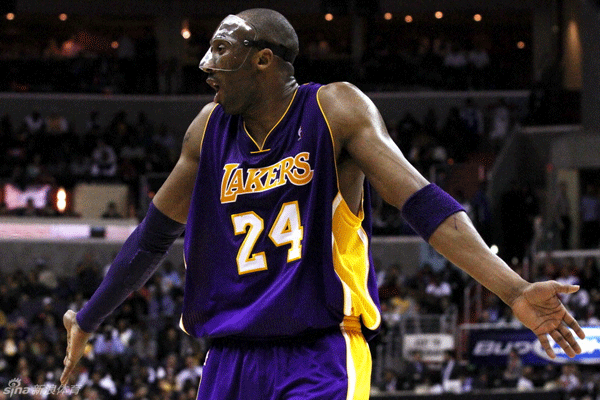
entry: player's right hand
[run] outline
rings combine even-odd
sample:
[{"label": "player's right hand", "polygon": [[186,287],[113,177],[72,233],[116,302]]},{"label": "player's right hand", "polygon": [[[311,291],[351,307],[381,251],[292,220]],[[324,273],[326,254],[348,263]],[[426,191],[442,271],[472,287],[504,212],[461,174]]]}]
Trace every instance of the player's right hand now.
[{"label": "player's right hand", "polygon": [[66,385],[73,370],[81,358],[88,340],[92,334],[84,331],[78,325],[76,318],[76,312],[69,310],[63,315],[63,323],[67,331],[67,344],[66,355],[64,359],[64,363],[65,367],[61,376],[60,381],[62,385]]}]

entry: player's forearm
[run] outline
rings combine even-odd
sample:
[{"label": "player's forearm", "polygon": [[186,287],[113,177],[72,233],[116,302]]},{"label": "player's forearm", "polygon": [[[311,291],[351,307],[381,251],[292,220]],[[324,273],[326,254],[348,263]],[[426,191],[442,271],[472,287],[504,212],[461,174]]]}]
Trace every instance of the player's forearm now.
[{"label": "player's forearm", "polygon": [[438,227],[430,238],[429,243],[441,254],[454,264],[462,269],[487,288],[497,295],[506,303],[510,305],[513,301],[523,290],[528,283],[508,266],[502,259],[492,253],[475,229],[465,212],[460,212],[450,216]]},{"label": "player's forearm", "polygon": [[107,274],[100,285],[91,298],[77,314],[77,321],[81,329],[87,332],[93,332],[107,316],[111,314],[133,291],[139,289],[155,271],[176,238],[180,236],[185,226],[171,219],[151,205],[150,209],[142,222],[129,237],[113,262]]}]

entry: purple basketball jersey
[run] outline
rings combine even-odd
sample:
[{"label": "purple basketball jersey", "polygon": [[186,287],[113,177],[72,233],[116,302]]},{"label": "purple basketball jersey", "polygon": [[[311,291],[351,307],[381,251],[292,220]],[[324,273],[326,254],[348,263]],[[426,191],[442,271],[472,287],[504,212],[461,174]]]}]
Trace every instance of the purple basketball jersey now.
[{"label": "purple basketball jersey", "polygon": [[190,335],[200,337],[236,336],[251,339],[293,336],[342,324],[345,316],[360,318],[367,337],[378,328],[380,320],[375,275],[370,256],[370,207],[367,189],[360,216],[352,214],[339,194],[332,136],[319,104],[317,95],[320,85],[308,84],[299,87],[286,113],[260,146],[247,134],[242,117],[225,114],[219,105],[214,108],[206,126],[200,158],[200,163],[186,228],[184,253],[186,265],[186,283],[181,325]]}]

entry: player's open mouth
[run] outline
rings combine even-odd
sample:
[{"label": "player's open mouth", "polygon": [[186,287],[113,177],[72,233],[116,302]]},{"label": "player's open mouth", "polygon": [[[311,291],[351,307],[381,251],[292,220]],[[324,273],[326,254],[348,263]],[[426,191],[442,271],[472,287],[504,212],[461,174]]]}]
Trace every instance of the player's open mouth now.
[{"label": "player's open mouth", "polygon": [[216,92],[218,92],[220,87],[218,83],[213,79],[215,78],[210,77],[206,79],[207,84],[213,88]]},{"label": "player's open mouth", "polygon": [[216,82],[214,78],[210,77],[206,79],[207,84],[212,87],[215,91],[216,93],[215,97],[214,102],[218,102],[219,99],[218,98],[220,87],[220,85]]}]

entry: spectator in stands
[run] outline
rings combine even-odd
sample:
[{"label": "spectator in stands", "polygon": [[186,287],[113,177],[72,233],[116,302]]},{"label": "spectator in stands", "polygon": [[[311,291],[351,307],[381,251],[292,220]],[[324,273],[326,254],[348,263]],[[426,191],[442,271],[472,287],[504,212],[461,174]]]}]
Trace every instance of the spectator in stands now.
[{"label": "spectator in stands", "polygon": [[384,393],[387,392],[394,392],[402,389],[402,382],[399,378],[397,372],[391,368],[387,368],[384,372],[382,381],[379,385],[379,390]]},{"label": "spectator in stands", "polygon": [[511,126],[511,116],[509,107],[505,99],[501,98],[497,103],[493,105],[490,111],[491,116],[489,137],[492,147],[495,153],[499,153],[503,145],[509,134]]},{"label": "spectator in stands", "polygon": [[399,296],[400,292],[399,285],[400,276],[401,278],[400,272],[397,266],[392,265],[387,268],[384,275],[383,282],[379,287],[379,298],[381,303],[384,303],[393,298]]},{"label": "spectator in stands", "polygon": [[76,282],[77,286],[84,296],[87,298],[91,297],[95,288],[100,284],[102,278],[101,276],[100,265],[92,252],[88,251],[84,253],[83,257],[79,262],[76,269]]},{"label": "spectator in stands", "polygon": [[138,135],[134,127],[128,122],[128,115],[125,110],[121,110],[115,113],[111,122],[104,133],[105,142],[109,143],[118,154],[121,148],[132,135],[136,139]]},{"label": "spectator in stands", "polygon": [[463,90],[467,88],[467,70],[468,62],[466,54],[463,48],[457,43],[450,44],[450,49],[447,53],[444,59],[444,65],[446,73],[446,88],[452,90]]},{"label": "spectator in stands", "polygon": [[97,139],[97,145],[92,154],[91,176],[109,178],[115,177],[117,170],[117,156],[113,147],[105,142],[102,138]]},{"label": "spectator in stands", "polygon": [[473,151],[480,150],[485,146],[484,125],[484,120],[482,111],[472,98],[468,97],[464,102],[460,110],[459,115],[465,129],[466,137],[467,151],[471,152]]},{"label": "spectator in stands", "polygon": [[553,201],[552,208],[552,214],[554,218],[554,223],[559,236],[561,249],[566,250],[570,249],[571,225],[572,227],[571,218],[571,203],[568,195],[566,182],[559,182],[559,189]]},{"label": "spectator in stands", "polygon": [[582,288],[587,290],[593,298],[600,300],[600,268],[599,270],[597,259],[593,257],[589,256],[584,259],[583,264],[579,273],[580,279],[580,284]]},{"label": "spectator in stands", "polygon": [[502,303],[498,296],[491,293],[488,293],[484,300],[484,305],[483,309],[487,314],[487,322],[494,323],[498,322],[501,317],[502,317],[503,311]]},{"label": "spectator in stands", "polygon": [[52,111],[49,115],[45,120],[46,132],[51,135],[60,137],[68,132],[70,127],[67,118],[62,115],[56,111]]},{"label": "spectator in stands", "polygon": [[114,201],[110,201],[107,205],[106,209],[105,210],[102,215],[103,220],[104,219],[120,219],[124,217],[118,212],[118,211],[116,203]]},{"label": "spectator in stands", "polygon": [[190,355],[185,358],[185,365],[177,374],[175,378],[176,382],[176,390],[181,391],[189,384],[193,385],[194,387],[198,386],[202,373],[202,366],[199,365],[196,357]]},{"label": "spectator in stands", "polygon": [[515,348],[511,348],[508,356],[506,368],[504,369],[503,376],[503,386],[510,388],[515,388],[519,379],[523,373],[523,364],[520,356],[518,352]]},{"label": "spectator in stands", "polygon": [[171,353],[176,355],[180,354],[181,346],[180,335],[178,330],[171,324],[169,324],[159,333],[158,337],[158,341],[160,344],[157,355],[159,360],[165,360]]},{"label": "spectator in stands", "polygon": [[528,218],[526,210],[524,206],[525,201],[524,194],[516,181],[512,181],[509,190],[502,194],[500,201],[500,219],[502,226],[502,230],[504,237],[501,255],[504,259],[509,260],[513,259],[522,260],[526,253],[526,249],[528,245],[527,225]]},{"label": "spectator in stands", "polygon": [[473,220],[474,220],[473,210],[471,204],[471,203],[467,198],[464,192],[461,188],[457,188],[454,192],[454,197],[461,205],[465,210],[465,211],[469,217]]},{"label": "spectator in stands", "polygon": [[411,355],[411,359],[406,364],[401,376],[401,390],[413,390],[418,385],[424,384],[427,379],[431,379],[432,373],[428,365],[424,362],[422,352],[419,350],[414,350]]},{"label": "spectator in stands", "polygon": [[490,84],[487,80],[487,74],[490,64],[490,60],[488,52],[481,43],[478,43],[468,52],[467,57],[469,73],[469,86],[474,89],[485,89]]},{"label": "spectator in stands", "polygon": [[45,124],[44,120],[38,110],[33,110],[32,112],[25,116],[24,120],[24,124],[26,129],[29,134],[34,136],[38,136],[44,132],[45,128]]},{"label": "spectator in stands", "polygon": [[445,304],[444,299],[448,300],[452,294],[452,289],[449,282],[445,280],[443,276],[439,273],[434,273],[431,280],[426,286],[425,291],[426,294],[424,304],[428,313],[437,314],[442,314],[444,310],[443,304]]},{"label": "spectator in stands", "polygon": [[181,289],[183,285],[183,280],[179,272],[175,268],[173,264],[170,260],[165,260],[163,264],[162,269],[161,289],[163,293],[167,293],[174,289]]},{"label": "spectator in stands", "polygon": [[150,362],[156,359],[157,355],[158,347],[158,343],[155,338],[152,337],[150,331],[146,329],[138,333],[135,343],[133,347],[134,354],[143,362]]},{"label": "spectator in stands", "polygon": [[456,383],[460,375],[459,366],[457,361],[453,350],[445,350],[444,353],[443,360],[440,373],[440,380],[445,391],[454,391],[451,389],[456,387]]},{"label": "spectator in stands", "polygon": [[32,217],[39,216],[39,211],[35,205],[34,201],[31,197],[26,200],[26,204],[24,208],[21,208],[17,210],[16,215],[21,216],[28,217]]},{"label": "spectator in stands", "polygon": [[[57,289],[59,284],[57,276],[54,269],[49,265],[45,259],[40,257],[36,259],[35,264],[35,268],[37,271],[37,283],[41,286],[45,288],[48,294],[52,293]],[[59,315],[55,313],[54,317],[59,317]]]},{"label": "spectator in stands", "polygon": [[91,169],[90,159],[81,153],[76,153],[69,164],[68,170],[75,180],[85,180],[90,175]]},{"label": "spectator in stands", "polygon": [[478,188],[470,202],[472,207],[473,219],[474,224],[483,239],[488,245],[492,245],[492,217],[491,208],[487,194],[487,181],[481,181]]},{"label": "spectator in stands", "polygon": [[460,115],[460,111],[458,107],[452,107],[449,111],[443,127],[441,137],[442,141],[447,147],[449,151],[449,156],[453,158],[457,162],[464,162],[466,159],[469,146],[468,142],[467,131]]},{"label": "spectator in stands", "polygon": [[568,393],[573,394],[581,389],[581,383],[580,374],[578,368],[575,364],[566,364],[561,366],[561,372],[558,378],[558,384],[559,388]]},{"label": "spectator in stands", "polygon": [[532,366],[525,366],[523,369],[523,373],[521,377],[517,381],[516,387],[518,391],[529,391],[534,390],[534,386],[533,379],[534,371]]},{"label": "spectator in stands", "polygon": [[407,111],[404,115],[402,119],[397,123],[395,141],[398,146],[403,153],[407,155],[410,150],[411,144],[413,139],[421,129],[421,125],[417,119],[415,118],[413,114]]},{"label": "spectator in stands", "polygon": [[117,330],[110,325],[106,325],[101,333],[95,337],[94,346],[94,352],[96,356],[106,356],[109,358],[113,358],[118,355],[125,353],[126,348],[123,343],[119,338]]},{"label": "spectator in stands", "polygon": [[123,89],[122,87],[123,92],[127,94],[134,93],[135,89],[135,72],[136,74],[135,62],[136,50],[134,41],[124,28],[118,42],[117,57],[119,66],[119,70],[122,75]]},{"label": "spectator in stands", "polygon": [[598,197],[597,188],[594,184],[588,183],[580,201],[581,223],[580,245],[584,249],[596,248],[599,244],[600,228],[600,200]]},{"label": "spectator in stands", "polygon": [[485,390],[489,389],[493,386],[490,381],[490,375],[488,369],[484,367],[477,370],[476,377],[472,385],[472,390]]}]

